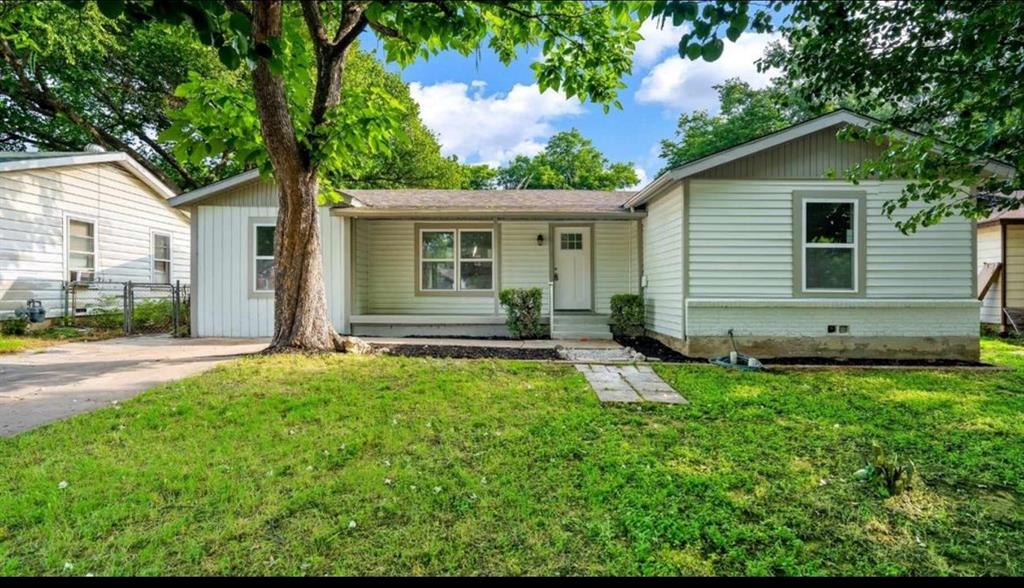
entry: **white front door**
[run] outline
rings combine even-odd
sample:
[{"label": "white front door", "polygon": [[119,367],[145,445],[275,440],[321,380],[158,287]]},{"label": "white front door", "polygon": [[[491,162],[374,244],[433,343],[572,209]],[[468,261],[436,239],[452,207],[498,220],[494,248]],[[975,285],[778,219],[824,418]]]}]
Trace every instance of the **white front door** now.
[{"label": "white front door", "polygon": [[591,232],[589,227],[555,227],[553,248],[554,246],[555,304],[556,310],[591,310]]}]

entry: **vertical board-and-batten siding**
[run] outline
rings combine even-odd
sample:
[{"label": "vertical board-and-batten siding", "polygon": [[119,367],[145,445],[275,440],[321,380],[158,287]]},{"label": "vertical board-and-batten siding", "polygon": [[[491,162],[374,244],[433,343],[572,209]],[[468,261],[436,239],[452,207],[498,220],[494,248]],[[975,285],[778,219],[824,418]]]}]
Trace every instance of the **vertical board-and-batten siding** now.
[{"label": "vertical board-and-batten siding", "polygon": [[152,231],[170,235],[172,243],[172,280],[189,281],[190,245],[188,221],[170,207],[163,198],[131,173],[113,163],[106,163],[38,169],[0,173],[0,313],[23,307],[27,298],[39,298],[52,315],[62,310],[61,281],[66,280],[65,239],[65,217],[79,218],[96,224],[97,276],[102,280],[148,282],[152,280]]},{"label": "vertical board-and-batten siding", "polygon": [[646,205],[648,214],[643,221],[643,272],[646,282],[644,293],[647,328],[658,333],[679,338],[684,337],[683,323],[684,319],[683,310],[685,277],[683,273],[684,237],[684,191],[682,182],[678,182],[663,193],[657,196]]},{"label": "vertical board-and-batten siding", "polygon": [[820,191],[825,192],[862,191],[867,193],[867,275],[859,277],[865,281],[867,298],[918,299],[968,299],[973,298],[972,227],[970,222],[961,218],[950,218],[935,226],[921,228],[915,235],[904,235],[895,228],[894,221],[882,215],[882,204],[900,195],[902,182],[863,182],[857,187],[841,181],[716,180],[693,180],[690,185],[689,221],[690,241],[689,296],[697,298],[789,298],[793,296],[794,272],[798,272],[793,256],[793,191]]},{"label": "vertical board-and-batten siding", "polygon": [[881,153],[882,147],[863,141],[839,141],[836,136],[844,125],[836,125],[774,147],[704,171],[693,176],[692,179],[822,179],[832,170],[842,171],[870,157],[875,157]]},{"label": "vertical board-and-batten siding", "polygon": [[[197,242],[198,246],[196,276],[197,285],[194,296],[195,336],[252,337],[270,337],[273,332],[274,303],[272,298],[250,298],[251,265],[250,250],[251,219],[275,219],[277,215],[276,186],[263,182],[253,182],[236,188],[196,206],[193,221],[197,223]],[[335,329],[341,332],[347,331],[345,307],[346,277],[345,266],[348,254],[347,219],[331,216],[328,208],[323,206],[320,210],[323,261],[329,313]]]},{"label": "vertical board-and-batten siding", "polygon": [[[983,263],[1002,263],[1002,227],[998,224],[978,228],[977,235],[977,247],[978,265],[979,271]],[[991,324],[999,324],[1002,305],[1002,282],[1004,278],[1002,271],[999,276],[989,289],[981,303],[981,322]]]}]

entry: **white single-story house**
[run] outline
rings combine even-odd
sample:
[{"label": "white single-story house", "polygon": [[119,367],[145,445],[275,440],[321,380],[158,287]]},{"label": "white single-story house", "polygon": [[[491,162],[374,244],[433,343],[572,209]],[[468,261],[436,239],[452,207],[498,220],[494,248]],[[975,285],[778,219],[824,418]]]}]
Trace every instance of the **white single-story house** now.
[{"label": "white single-story house", "polygon": [[70,281],[90,282],[94,281],[158,283],[188,282],[190,275],[189,217],[168,203],[174,192],[123,152],[6,152],[0,154],[0,316],[25,306],[27,299],[39,299],[50,316],[63,312],[62,283]]},{"label": "white single-story house", "polygon": [[[882,212],[882,204],[900,193],[903,183],[868,181],[856,185],[827,177],[878,152],[877,145],[837,140],[836,133],[846,125],[871,126],[872,120],[842,109],[670,170],[638,193],[565,190],[452,191],[438,190],[341,190],[350,201],[321,210],[324,265],[331,316],[337,331],[348,334],[493,336],[506,333],[497,292],[508,287],[543,287],[545,315],[553,317],[553,338],[608,337],[609,299],[617,293],[642,293],[646,302],[648,334],[685,353],[705,357],[728,351],[730,330],[744,351],[764,357],[818,355],[857,357],[978,359],[979,347],[974,224],[957,217],[905,237]],[[192,333],[196,336],[270,336],[273,319],[273,234],[277,211],[276,186],[250,172],[172,199],[174,205],[192,212],[193,290]],[[994,164],[993,173],[1010,173]]]},{"label": "white single-story house", "polygon": [[[982,303],[981,323],[998,328],[1000,332],[1024,333],[1024,209],[996,212],[978,224],[977,237],[977,259],[979,266],[978,296]],[[1024,199],[1024,192],[1019,192],[1014,195]]]}]

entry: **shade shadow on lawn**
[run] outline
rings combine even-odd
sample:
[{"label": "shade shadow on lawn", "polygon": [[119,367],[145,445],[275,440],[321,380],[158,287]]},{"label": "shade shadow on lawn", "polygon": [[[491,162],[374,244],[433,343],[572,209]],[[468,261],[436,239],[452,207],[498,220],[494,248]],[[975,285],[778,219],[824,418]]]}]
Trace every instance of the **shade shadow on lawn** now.
[{"label": "shade shadow on lawn", "polygon": [[[1024,385],[1020,372],[849,372],[748,374],[701,366],[657,366],[659,373],[691,401],[691,405],[602,407],[572,366],[531,362],[335,356],[252,357],[144,394],[130,402],[0,441],[0,573],[99,574],[682,574],[967,574],[1024,572],[1024,520],[1018,507],[1024,491]],[[850,477],[873,439],[915,460],[924,483],[908,495],[885,499]],[[987,345],[990,355],[1018,362],[1017,349]]]}]

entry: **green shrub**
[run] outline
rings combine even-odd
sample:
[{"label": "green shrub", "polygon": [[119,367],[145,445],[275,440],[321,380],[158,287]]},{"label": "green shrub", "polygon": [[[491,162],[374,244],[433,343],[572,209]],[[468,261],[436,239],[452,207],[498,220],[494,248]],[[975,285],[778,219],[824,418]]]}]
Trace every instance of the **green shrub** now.
[{"label": "green shrub", "polygon": [[639,336],[644,333],[645,321],[645,308],[642,296],[637,294],[618,294],[612,296],[610,301],[611,313],[611,324],[613,332],[618,335]]},{"label": "green shrub", "polygon": [[545,334],[544,328],[541,322],[542,306],[542,290],[537,287],[532,288],[511,288],[501,290],[499,299],[506,311],[506,325],[513,338],[522,339],[539,338]]},{"label": "green shrub", "polygon": [[133,315],[133,329],[140,331],[168,330],[172,327],[173,321],[173,303],[169,300],[143,300],[135,303]]},{"label": "green shrub", "polygon": [[21,317],[12,317],[0,320],[0,332],[5,335],[14,336],[20,336],[26,333],[29,322],[27,318]]}]

